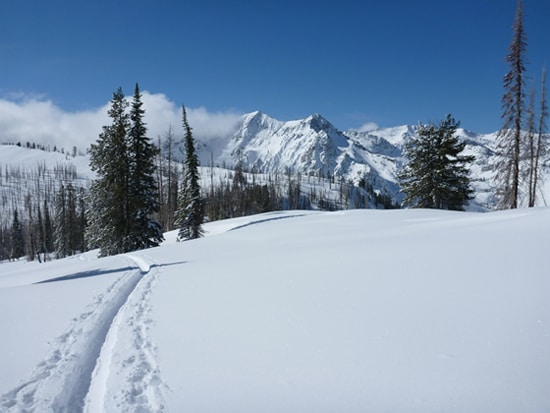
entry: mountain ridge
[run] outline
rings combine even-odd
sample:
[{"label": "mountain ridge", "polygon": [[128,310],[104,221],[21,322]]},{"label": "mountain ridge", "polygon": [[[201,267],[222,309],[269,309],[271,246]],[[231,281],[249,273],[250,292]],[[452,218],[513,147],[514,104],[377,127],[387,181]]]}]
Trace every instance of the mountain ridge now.
[{"label": "mountain ridge", "polygon": [[[402,201],[397,174],[406,161],[403,157],[403,148],[406,141],[417,134],[418,125],[402,125],[365,131],[349,130],[341,131],[320,114],[315,113],[302,119],[287,121],[280,121],[260,111],[255,111],[242,116],[235,130],[230,133],[226,139],[216,140],[215,145],[223,145],[222,149],[211,146],[211,142],[201,141],[200,135],[196,138],[200,146],[199,155],[202,165],[225,165],[230,167],[239,163],[247,170],[266,174],[281,173],[299,173],[311,176],[321,176],[327,178],[343,179],[356,185],[364,181],[381,194],[389,197],[397,203]],[[465,153],[476,155],[476,160],[471,167],[473,184],[476,194],[470,209],[477,210],[493,209],[490,166],[491,159],[494,154],[496,133],[482,134],[461,128],[456,132],[466,143]]]}]

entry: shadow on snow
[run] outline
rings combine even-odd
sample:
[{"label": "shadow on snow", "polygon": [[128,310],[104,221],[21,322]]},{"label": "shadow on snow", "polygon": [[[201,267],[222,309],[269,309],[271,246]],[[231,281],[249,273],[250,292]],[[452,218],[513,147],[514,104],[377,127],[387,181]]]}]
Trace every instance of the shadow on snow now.
[{"label": "shadow on snow", "polygon": [[[138,269],[139,271],[139,267],[133,266],[124,266],[126,267],[113,268],[101,269],[79,272],[36,282],[33,284],[39,284],[62,281],[72,280],[105,275],[120,272],[125,272]],[[151,264],[150,269],[158,267],[162,267],[176,265],[185,264],[187,261],[181,261],[177,262],[160,264]]]}]

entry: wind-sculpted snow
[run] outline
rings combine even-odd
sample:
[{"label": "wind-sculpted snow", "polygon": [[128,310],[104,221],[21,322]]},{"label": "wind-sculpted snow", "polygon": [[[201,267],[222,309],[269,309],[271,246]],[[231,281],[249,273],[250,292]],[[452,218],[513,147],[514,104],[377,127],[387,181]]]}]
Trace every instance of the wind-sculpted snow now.
[{"label": "wind-sculpted snow", "polygon": [[[8,412],[60,412],[103,411],[87,409],[90,402],[86,394],[97,394],[103,378],[108,378],[108,365],[113,358],[113,353],[106,350],[114,346],[112,339],[117,337],[119,329],[125,332],[126,336],[131,338],[134,351],[131,357],[136,367],[132,369],[127,381],[128,387],[127,393],[132,395],[132,403],[137,406],[149,406],[149,400],[153,400],[153,406],[161,406],[160,392],[146,392],[140,397],[140,386],[146,386],[156,381],[154,357],[152,355],[155,346],[147,339],[147,299],[156,278],[156,271],[153,275],[147,274],[151,265],[144,257],[130,256],[124,259],[130,264],[125,272],[78,315],[63,334],[53,340],[51,354],[36,366],[30,377],[0,398],[0,410]],[[65,280],[93,276],[88,272],[74,277],[66,276],[57,280]],[[132,322],[130,328],[121,326],[121,319]],[[129,371],[130,360],[126,360],[126,364],[121,367],[122,371]],[[102,400],[93,400],[98,404]]]}]

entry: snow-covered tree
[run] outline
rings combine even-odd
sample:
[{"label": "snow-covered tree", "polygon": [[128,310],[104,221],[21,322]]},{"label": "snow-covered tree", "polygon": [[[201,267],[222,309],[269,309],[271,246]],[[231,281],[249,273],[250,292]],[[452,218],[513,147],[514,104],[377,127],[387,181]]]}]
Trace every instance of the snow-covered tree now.
[{"label": "snow-covered tree", "polygon": [[152,217],[154,213],[159,212],[158,191],[157,182],[155,176],[156,166],[155,161],[158,150],[147,135],[147,129],[143,119],[144,111],[138,84],[136,83],[130,114],[131,125],[128,136],[129,152],[129,204],[128,217],[131,221],[131,227],[128,235],[126,249],[135,250],[157,246],[164,240],[162,228],[159,222]]},{"label": "snow-covered tree", "polygon": [[460,155],[465,147],[465,142],[461,142],[456,135],[456,131],[460,124],[449,114],[436,126],[432,124],[419,126],[417,138],[412,138],[405,144],[404,155],[409,161],[399,174],[402,190],[405,194],[403,205],[412,207],[457,210],[463,210],[473,193],[470,184],[468,164],[474,161],[474,156]]},{"label": "snow-covered tree", "polygon": [[88,231],[87,240],[91,247],[98,247],[102,256],[126,252],[158,245],[163,239],[160,224],[152,218],[152,214],[158,210],[157,189],[155,178],[155,163],[156,149],[146,134],[147,130],[143,119],[144,111],[137,83],[130,113],[127,112],[128,103],[120,87],[114,94],[109,112],[112,124],[104,127],[97,141],[90,149],[90,161],[91,169],[97,172],[98,178],[91,184],[88,214]]},{"label": "snow-covered tree", "polygon": [[112,255],[129,251],[126,246],[131,223],[129,219],[129,168],[130,158],[127,137],[130,126],[130,120],[127,111],[128,103],[120,87],[113,95],[108,115],[112,120],[112,125],[103,126],[103,130],[95,144],[90,147],[90,168],[96,172],[98,178],[92,182],[90,190],[91,201],[88,211],[89,218],[88,237],[90,245],[99,248],[101,256]]},{"label": "snow-covered tree", "polygon": [[178,236],[178,240],[196,239],[203,235],[204,209],[204,202],[201,196],[200,190],[199,173],[199,161],[196,152],[194,139],[192,135],[192,130],[188,122],[185,108],[182,104],[182,111],[184,134],[184,145],[185,155],[183,177],[180,189],[178,193],[178,207],[175,218],[175,225],[179,229]]},{"label": "snow-covered tree", "polygon": [[25,241],[23,231],[23,226],[19,218],[18,210],[15,208],[13,215],[13,220],[10,233],[11,239],[11,249],[10,258],[15,259],[19,258],[25,255]]}]

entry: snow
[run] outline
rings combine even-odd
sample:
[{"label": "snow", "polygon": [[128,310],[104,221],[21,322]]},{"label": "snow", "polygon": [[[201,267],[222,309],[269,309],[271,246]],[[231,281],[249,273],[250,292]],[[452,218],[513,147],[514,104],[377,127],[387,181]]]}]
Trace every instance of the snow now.
[{"label": "snow", "polygon": [[452,412],[485,411],[537,413],[550,411],[550,291],[548,243],[550,208],[535,208],[481,214],[422,210],[355,210],[340,212],[287,211],[209,223],[205,239],[177,243],[170,232],[161,247],[98,260],[92,252],[68,259],[45,263],[7,262],[0,264],[0,367],[0,412],[156,412],[160,411],[227,412],[335,412]]}]

